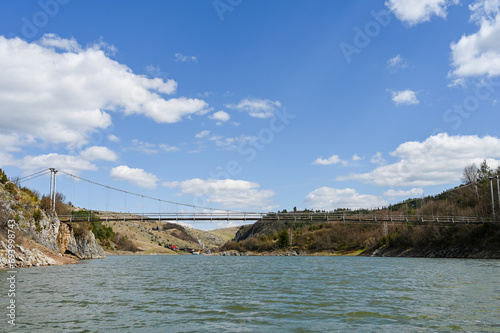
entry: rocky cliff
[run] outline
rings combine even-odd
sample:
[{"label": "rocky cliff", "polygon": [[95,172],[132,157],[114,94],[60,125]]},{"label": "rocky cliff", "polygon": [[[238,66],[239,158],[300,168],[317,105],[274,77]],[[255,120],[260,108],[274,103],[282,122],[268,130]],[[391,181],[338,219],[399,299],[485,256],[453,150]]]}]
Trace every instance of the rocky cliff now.
[{"label": "rocky cliff", "polygon": [[[8,266],[9,258],[15,257],[16,267],[23,267],[53,265],[61,262],[61,260],[53,260],[64,255],[72,255],[80,259],[96,259],[105,257],[104,251],[96,241],[93,233],[87,230],[84,234],[75,235],[74,231],[69,225],[60,222],[56,215],[50,215],[39,208],[37,200],[29,190],[19,188],[10,182],[0,183],[0,268]],[[9,242],[8,229],[15,237]]]}]

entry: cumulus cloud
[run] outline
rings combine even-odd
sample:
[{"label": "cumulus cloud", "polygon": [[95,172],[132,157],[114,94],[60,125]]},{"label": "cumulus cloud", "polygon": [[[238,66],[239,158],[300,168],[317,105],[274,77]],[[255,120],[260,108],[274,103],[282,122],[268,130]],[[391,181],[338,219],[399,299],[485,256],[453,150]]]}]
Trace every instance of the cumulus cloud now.
[{"label": "cumulus cloud", "polygon": [[35,156],[27,155],[19,163],[20,168],[28,173],[34,171],[47,168],[54,168],[72,173],[78,174],[81,171],[93,171],[98,170],[96,166],[82,157],[53,153]]},{"label": "cumulus cloud", "polygon": [[252,182],[241,180],[226,179],[220,180],[195,178],[186,181],[164,182],[163,185],[167,187],[179,189],[179,195],[191,195],[201,197],[209,204],[220,204],[227,208],[246,208],[265,209],[273,207],[272,197],[276,194],[271,190],[261,190],[259,184]]},{"label": "cumulus cloud", "polygon": [[159,180],[155,174],[149,173],[142,169],[136,168],[131,168],[125,165],[121,165],[111,169],[110,173],[110,177],[114,180],[125,181],[129,182],[139,187],[153,189],[157,187],[157,183]]},{"label": "cumulus cloud", "polygon": [[434,16],[445,18],[447,14],[447,7],[452,4],[456,4],[460,1],[458,0],[389,0],[384,3],[397,18],[410,26],[413,26],[420,23],[429,21]]},{"label": "cumulus cloud", "polygon": [[1,152],[0,150],[0,167],[2,167],[14,165],[16,164],[14,157],[10,154],[5,152]]},{"label": "cumulus cloud", "polygon": [[279,108],[283,105],[278,101],[273,101],[266,99],[262,99],[255,98],[251,99],[245,99],[241,100],[238,104],[229,104],[225,106],[231,109],[235,109],[240,111],[244,111],[248,112],[250,116],[258,118],[269,118],[273,116],[276,108]]},{"label": "cumulus cloud", "polygon": [[392,91],[392,101],[397,105],[407,105],[418,104],[419,102],[414,91],[409,90],[405,90],[403,91]]},{"label": "cumulus cloud", "polygon": [[482,76],[480,75],[495,76],[500,75],[500,37],[500,0],[481,0],[476,2],[469,7],[472,11],[471,20],[477,22],[479,29],[476,33],[462,36],[458,42],[451,43],[452,63],[454,69],[451,74],[459,77]]},{"label": "cumulus cloud", "polygon": [[450,136],[444,132],[430,137],[422,142],[411,141],[403,143],[394,151],[389,154],[399,160],[398,162],[378,167],[369,173],[355,174],[336,178],[340,180],[356,179],[381,186],[426,186],[456,183],[460,180],[464,167],[473,163],[480,165],[482,161],[486,160],[488,164],[494,168],[500,165],[500,138],[489,136],[480,137],[476,136]]},{"label": "cumulus cloud", "polygon": [[409,190],[398,190],[390,189],[383,193],[384,196],[393,197],[409,197],[413,198],[422,196],[424,192],[424,190],[420,188],[413,188]]},{"label": "cumulus cloud", "polygon": [[379,207],[388,204],[383,198],[372,195],[360,194],[354,189],[349,188],[339,189],[328,187],[321,187],[309,193],[306,197],[304,201],[308,206],[314,209],[330,211],[339,208],[347,208],[351,209]]},{"label": "cumulus cloud", "polygon": [[383,156],[381,152],[378,152],[371,158],[370,163],[374,164],[385,165],[387,163]]},{"label": "cumulus cloud", "polygon": [[332,156],[326,159],[324,159],[321,157],[316,159],[312,164],[315,165],[328,165],[340,163],[345,166],[347,165],[347,162],[341,159],[340,158],[338,155],[332,155]]},{"label": "cumulus cloud", "polygon": [[111,161],[115,161],[118,159],[118,155],[114,152],[108,148],[103,146],[93,146],[86,149],[80,153],[80,156],[86,160],[90,161],[99,160]]},{"label": "cumulus cloud", "polygon": [[76,147],[86,144],[90,133],[109,127],[112,123],[110,111],[122,112],[127,115],[140,114],[150,118],[159,123],[172,123],[180,121],[183,117],[202,112],[207,108],[207,103],[202,100],[181,97],[166,99],[161,94],[173,94],[176,90],[178,82],[156,78],[151,79],[135,74],[126,66],[112,59],[97,44],[83,49],[74,39],[64,39],[50,33],[44,36],[40,41],[29,43],[18,38],[8,39],[0,35],[0,115],[2,119],[0,123],[0,131],[5,134],[18,134],[22,139],[33,138],[48,143],[61,143]]},{"label": "cumulus cloud", "polygon": [[208,117],[211,119],[216,120],[222,122],[226,122],[230,120],[230,116],[227,112],[220,110],[222,111],[218,111]]}]

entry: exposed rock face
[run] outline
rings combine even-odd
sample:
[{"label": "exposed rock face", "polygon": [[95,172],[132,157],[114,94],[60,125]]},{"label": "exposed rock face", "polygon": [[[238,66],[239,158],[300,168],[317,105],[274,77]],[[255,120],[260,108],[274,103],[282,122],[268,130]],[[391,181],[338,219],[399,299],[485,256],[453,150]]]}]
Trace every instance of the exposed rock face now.
[{"label": "exposed rock face", "polygon": [[62,254],[69,253],[80,259],[91,259],[104,258],[105,256],[103,249],[96,242],[94,234],[90,231],[87,232],[83,235],[76,236],[71,228],[66,223],[61,223],[57,217],[47,217],[43,212],[43,217],[38,223],[33,224],[28,228],[22,229],[37,242],[54,251]]},{"label": "exposed rock face", "polygon": [[[58,217],[47,214],[40,208],[38,199],[31,191],[20,188],[11,182],[4,179],[6,177],[0,168],[0,176],[4,176],[0,180],[0,268],[8,267],[8,260],[14,256],[16,267],[26,267],[48,265],[54,265],[60,254],[70,253],[81,259],[105,258],[103,250],[96,241],[93,233],[87,229],[82,235],[75,235],[71,227],[59,221]],[[10,249],[6,245],[11,238],[7,238],[8,227],[14,237],[15,243],[9,243]],[[14,227],[7,221],[15,221]]]},{"label": "exposed rock face", "polygon": [[103,249],[99,245],[96,241],[93,233],[89,232],[89,236],[82,235],[75,237],[73,231],[71,231],[71,237],[65,251],[70,253],[76,256],[80,259],[100,259],[105,258],[105,254]]},{"label": "exposed rock face", "polygon": [[[14,251],[13,251],[16,263],[15,262],[15,267],[23,267],[42,266],[55,265],[56,261],[42,253],[39,249],[26,249],[20,245],[16,245]],[[9,266],[7,252],[7,248],[6,244],[2,241],[0,241],[0,268]]]},{"label": "exposed rock face", "polygon": [[52,250],[56,252],[60,251],[59,247],[57,243],[57,238],[60,230],[61,224],[57,217],[49,217],[44,213],[42,213],[42,219],[38,223],[34,223],[25,228],[21,228],[22,230],[37,242]]},{"label": "exposed rock face", "polygon": [[60,253],[62,254],[66,253],[66,250],[71,240],[71,238],[72,234],[70,229],[67,224],[62,223],[59,228],[59,230],[56,241],[59,248]]}]

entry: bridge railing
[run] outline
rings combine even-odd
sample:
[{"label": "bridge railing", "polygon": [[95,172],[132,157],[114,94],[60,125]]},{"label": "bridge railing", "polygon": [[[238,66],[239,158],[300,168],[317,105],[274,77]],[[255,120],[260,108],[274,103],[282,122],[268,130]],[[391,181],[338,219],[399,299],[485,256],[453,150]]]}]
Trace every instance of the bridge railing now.
[{"label": "bridge railing", "polygon": [[348,222],[361,222],[366,223],[375,222],[387,222],[402,223],[406,222],[419,223],[476,223],[499,222],[492,218],[461,216],[417,215],[407,215],[396,213],[380,213],[368,214],[345,212],[298,212],[276,213],[240,212],[191,212],[169,213],[119,213],[92,211],[86,216],[81,216],[65,215],[59,216],[60,220],[66,222],[77,222],[98,220],[103,221],[125,221],[129,220],[154,221],[194,221],[247,221],[251,222],[259,220],[295,221],[306,222],[333,222],[337,221]]}]

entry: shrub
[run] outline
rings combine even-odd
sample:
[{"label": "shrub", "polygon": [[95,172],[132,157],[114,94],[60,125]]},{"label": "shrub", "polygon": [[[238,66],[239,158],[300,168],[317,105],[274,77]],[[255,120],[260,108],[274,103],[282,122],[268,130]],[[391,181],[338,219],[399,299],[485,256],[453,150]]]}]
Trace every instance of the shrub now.
[{"label": "shrub", "polygon": [[104,225],[99,221],[92,221],[91,224],[92,225],[91,229],[97,239],[104,243],[105,240],[109,240],[114,238],[115,234],[111,226],[108,227]]},{"label": "shrub", "polygon": [[8,178],[2,169],[0,169],[0,183],[5,184],[8,182]]},{"label": "shrub", "polygon": [[89,236],[89,232],[91,229],[91,224],[88,222],[70,222],[66,224],[72,229],[75,236],[75,237],[82,236],[88,237]]},{"label": "shrub", "polygon": [[16,193],[16,189],[15,185],[11,182],[7,182],[5,185],[5,189],[12,195],[15,195]]},{"label": "shrub", "polygon": [[36,190],[32,190],[27,187],[23,187],[22,186],[21,191],[27,194],[32,201],[34,201],[34,203],[37,203],[40,199],[40,194]]},{"label": "shrub", "polygon": [[126,236],[122,235],[118,232],[115,236],[115,243],[116,243],[119,250],[127,251],[136,252],[140,250],[135,244],[132,240],[128,239]]},{"label": "shrub", "polygon": [[284,229],[280,234],[279,236],[278,243],[281,248],[288,248],[290,245],[290,240],[289,233],[287,229]]},{"label": "shrub", "polygon": [[36,223],[40,221],[42,218],[42,214],[41,210],[37,208],[33,213],[32,216],[34,220]]}]

